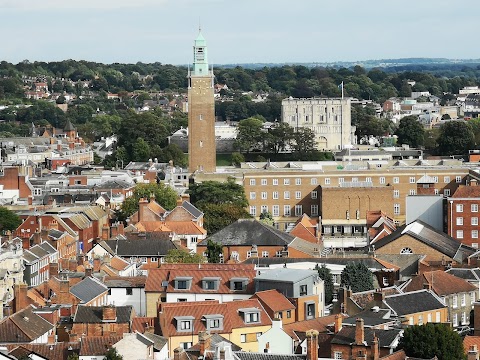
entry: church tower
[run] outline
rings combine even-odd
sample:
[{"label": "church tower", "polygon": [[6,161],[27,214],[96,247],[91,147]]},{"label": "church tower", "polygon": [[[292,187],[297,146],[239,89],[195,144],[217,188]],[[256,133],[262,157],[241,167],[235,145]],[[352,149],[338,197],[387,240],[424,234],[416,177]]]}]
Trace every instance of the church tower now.
[{"label": "church tower", "polygon": [[212,173],[216,171],[215,119],[214,102],[214,78],[213,71],[208,66],[206,42],[200,31],[194,43],[194,60],[192,69],[188,72],[188,141],[189,171],[193,173],[196,171]]}]

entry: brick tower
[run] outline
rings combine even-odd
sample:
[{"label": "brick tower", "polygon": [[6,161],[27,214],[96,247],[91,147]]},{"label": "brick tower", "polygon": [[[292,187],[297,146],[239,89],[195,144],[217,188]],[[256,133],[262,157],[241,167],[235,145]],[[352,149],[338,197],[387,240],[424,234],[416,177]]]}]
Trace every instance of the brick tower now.
[{"label": "brick tower", "polygon": [[192,173],[196,171],[211,173],[216,171],[215,119],[214,104],[214,78],[213,71],[208,66],[206,42],[200,31],[198,36],[194,42],[194,60],[192,69],[188,74],[188,141],[189,169]]}]

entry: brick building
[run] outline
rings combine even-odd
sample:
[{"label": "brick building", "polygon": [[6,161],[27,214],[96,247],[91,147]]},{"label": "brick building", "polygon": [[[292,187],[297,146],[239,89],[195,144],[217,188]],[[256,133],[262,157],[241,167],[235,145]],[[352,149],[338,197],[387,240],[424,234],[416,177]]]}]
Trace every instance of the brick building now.
[{"label": "brick building", "polygon": [[448,198],[447,205],[447,224],[448,234],[460,242],[478,249],[479,241],[479,222],[480,188],[477,184],[477,180],[473,178],[467,186],[460,186],[451,197]]},{"label": "brick building", "polygon": [[86,337],[97,336],[104,336],[117,335],[131,332],[131,327],[135,312],[132,306],[110,306],[91,307],[93,306],[78,306],[73,319],[73,324],[71,332],[71,338],[73,339],[80,338],[84,333]]}]

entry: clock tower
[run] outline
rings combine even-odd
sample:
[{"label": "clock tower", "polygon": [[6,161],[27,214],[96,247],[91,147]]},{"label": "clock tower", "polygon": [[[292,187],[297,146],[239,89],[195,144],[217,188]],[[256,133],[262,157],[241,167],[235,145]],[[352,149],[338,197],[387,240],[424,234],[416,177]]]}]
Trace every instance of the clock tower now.
[{"label": "clock tower", "polygon": [[206,42],[200,31],[194,43],[194,60],[192,69],[188,73],[188,140],[189,172],[193,173],[195,171],[211,173],[216,171],[215,119],[214,104],[214,77],[213,72],[208,66]]}]

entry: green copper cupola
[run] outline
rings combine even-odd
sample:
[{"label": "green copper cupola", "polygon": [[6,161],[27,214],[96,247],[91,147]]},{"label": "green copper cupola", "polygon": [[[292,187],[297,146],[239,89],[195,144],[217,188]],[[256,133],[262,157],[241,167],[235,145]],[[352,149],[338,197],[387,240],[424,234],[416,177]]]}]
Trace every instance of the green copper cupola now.
[{"label": "green copper cupola", "polygon": [[202,35],[200,30],[198,35],[194,42],[194,58],[193,67],[191,75],[194,76],[205,76],[209,75],[207,52],[207,46],[206,41]]}]

